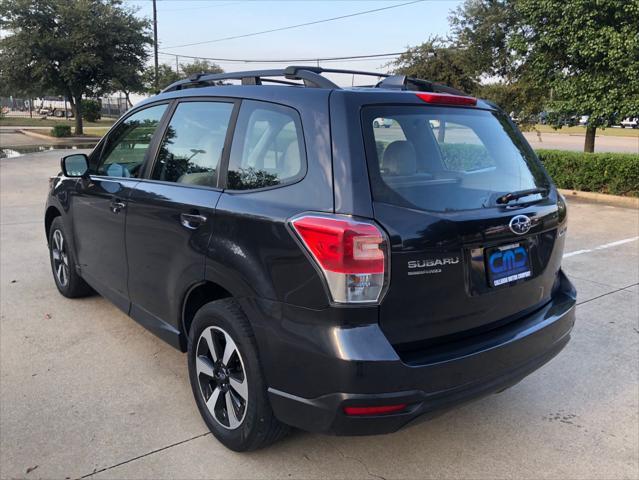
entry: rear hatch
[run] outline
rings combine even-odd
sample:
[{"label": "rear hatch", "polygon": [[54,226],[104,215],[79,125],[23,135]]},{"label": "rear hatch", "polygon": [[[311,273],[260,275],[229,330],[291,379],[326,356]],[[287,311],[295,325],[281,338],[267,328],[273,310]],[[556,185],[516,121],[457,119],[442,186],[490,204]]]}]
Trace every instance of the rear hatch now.
[{"label": "rear hatch", "polygon": [[[403,105],[365,105],[361,117],[376,221],[388,231],[391,251],[390,285],[380,307],[380,325],[391,342],[402,352],[451,341],[498,327],[538,308],[549,301],[560,265],[563,243],[564,206],[543,168],[522,136],[506,117],[489,106]],[[387,128],[374,128],[380,118],[391,125]]]}]

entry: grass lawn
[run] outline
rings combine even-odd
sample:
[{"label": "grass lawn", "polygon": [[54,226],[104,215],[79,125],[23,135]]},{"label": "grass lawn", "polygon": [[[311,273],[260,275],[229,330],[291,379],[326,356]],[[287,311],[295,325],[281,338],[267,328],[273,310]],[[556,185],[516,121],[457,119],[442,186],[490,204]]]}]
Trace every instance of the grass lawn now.
[{"label": "grass lawn", "polygon": [[[556,130],[548,125],[537,124],[532,128],[527,131],[538,131],[542,133],[574,134],[585,135],[586,128],[582,126],[563,127]],[[639,137],[639,129],[621,128],[612,128],[600,129],[598,128],[596,132],[596,136],[609,136],[632,137]]]},{"label": "grass lawn", "polygon": [[84,127],[85,135],[86,135],[102,137],[106,134],[110,127]]},{"label": "grass lawn", "polygon": [[[35,116],[33,118],[27,117],[4,117],[0,118],[0,126],[13,126],[36,127],[51,127],[56,125],[65,124],[69,125],[73,127],[75,124],[73,120],[68,120],[42,119]],[[100,127],[105,131],[114,123],[115,119],[103,119],[96,122],[90,122],[84,121],[84,127]]]}]

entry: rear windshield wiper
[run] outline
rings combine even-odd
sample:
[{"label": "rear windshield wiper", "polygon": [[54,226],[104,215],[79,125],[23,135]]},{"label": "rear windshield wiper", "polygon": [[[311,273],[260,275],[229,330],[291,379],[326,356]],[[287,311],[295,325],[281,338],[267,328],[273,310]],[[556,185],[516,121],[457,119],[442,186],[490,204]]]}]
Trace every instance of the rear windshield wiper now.
[{"label": "rear windshield wiper", "polygon": [[501,204],[506,204],[514,200],[531,195],[536,194],[548,194],[548,188],[541,187],[537,188],[512,192],[506,194],[501,196],[496,199],[496,203]]}]

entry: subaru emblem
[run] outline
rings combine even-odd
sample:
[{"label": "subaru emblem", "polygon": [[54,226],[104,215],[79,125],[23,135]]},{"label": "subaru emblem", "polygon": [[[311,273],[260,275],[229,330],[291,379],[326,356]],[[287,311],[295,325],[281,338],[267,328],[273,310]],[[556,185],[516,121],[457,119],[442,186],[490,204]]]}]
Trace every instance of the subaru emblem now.
[{"label": "subaru emblem", "polygon": [[514,233],[518,235],[522,235],[528,232],[532,228],[532,223],[529,217],[525,215],[517,215],[511,219],[509,224],[510,230]]}]

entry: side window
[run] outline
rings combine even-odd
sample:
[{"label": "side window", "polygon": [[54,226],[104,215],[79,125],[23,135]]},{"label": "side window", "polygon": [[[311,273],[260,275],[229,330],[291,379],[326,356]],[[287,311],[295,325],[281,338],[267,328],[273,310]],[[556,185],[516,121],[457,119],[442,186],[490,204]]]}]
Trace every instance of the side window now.
[{"label": "side window", "polygon": [[178,105],[166,131],[159,150],[158,158],[153,170],[151,179],[194,185],[215,187],[217,182],[217,171],[220,160],[233,107],[233,103],[211,102],[183,102]]},{"label": "side window", "polygon": [[118,177],[138,177],[153,135],[168,105],[157,105],[140,111],[130,116],[116,127],[110,134],[97,166],[91,170],[93,174]]},{"label": "side window", "polygon": [[243,101],[239,115],[229,162],[227,188],[234,190],[245,190],[267,187],[295,181],[303,175],[305,164],[304,144],[299,116],[295,110],[287,107],[255,101]]},{"label": "side window", "polygon": [[473,129],[468,126],[454,123],[442,120],[429,120],[430,126],[436,139],[440,149],[443,163],[447,170],[462,172],[469,172],[494,167],[495,163],[484,144]]}]

